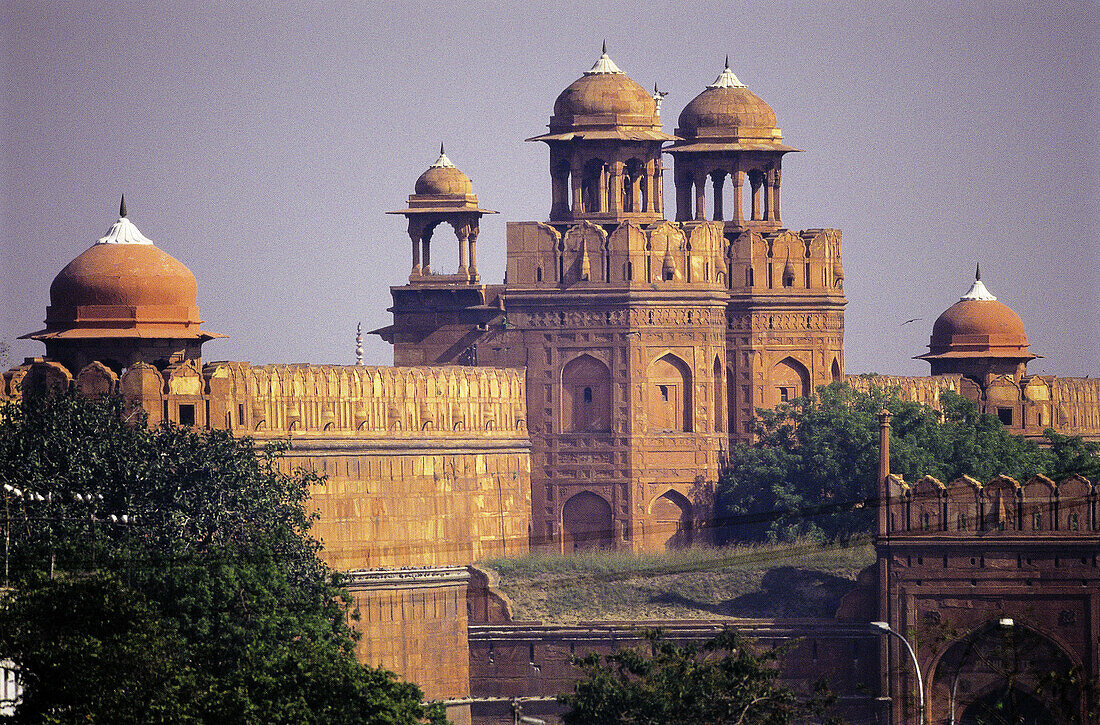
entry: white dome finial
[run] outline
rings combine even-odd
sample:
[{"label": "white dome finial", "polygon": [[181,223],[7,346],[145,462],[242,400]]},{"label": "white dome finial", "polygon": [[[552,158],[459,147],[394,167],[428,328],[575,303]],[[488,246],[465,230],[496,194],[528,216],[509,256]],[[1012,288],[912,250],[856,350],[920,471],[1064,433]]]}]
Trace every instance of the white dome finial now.
[{"label": "white dome finial", "polygon": [[610,58],[607,53],[606,39],[604,40],[602,48],[602,54],[590,70],[586,71],[583,75],[612,74],[624,74]]},{"label": "white dome finial", "polygon": [[707,88],[741,88],[746,87],[736,76],[732,71],[730,67],[728,53],[726,56],[724,69],[717,78],[713,84],[707,86]]},{"label": "white dome finial", "polygon": [[996,297],[989,292],[981,280],[980,267],[980,263],[976,266],[975,275],[975,280],[968,292],[959,299],[963,300],[995,301]]},{"label": "white dome finial", "polygon": [[95,242],[95,244],[140,244],[153,245],[152,241],[143,235],[127,217],[127,209],[124,196],[120,200],[119,219],[108,229],[106,234]]},{"label": "white dome finial", "polygon": [[452,168],[455,166],[449,159],[445,153],[444,145],[441,141],[440,150],[440,157],[428,168]]}]

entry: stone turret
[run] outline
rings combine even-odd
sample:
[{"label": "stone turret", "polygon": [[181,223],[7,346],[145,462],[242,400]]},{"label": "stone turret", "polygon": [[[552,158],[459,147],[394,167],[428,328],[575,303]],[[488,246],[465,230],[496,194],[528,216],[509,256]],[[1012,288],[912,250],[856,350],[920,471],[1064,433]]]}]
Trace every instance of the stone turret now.
[{"label": "stone turret", "polygon": [[197,303],[197,282],[189,268],[153,244],[129,219],[123,198],[118,219],[99,240],[69,263],[52,282],[44,329],[21,337],[43,341],[47,357],[64,365],[73,375],[93,361],[100,361],[117,373],[138,363],[148,363],[161,368],[191,360],[200,365],[202,343],[225,335],[202,330]]}]

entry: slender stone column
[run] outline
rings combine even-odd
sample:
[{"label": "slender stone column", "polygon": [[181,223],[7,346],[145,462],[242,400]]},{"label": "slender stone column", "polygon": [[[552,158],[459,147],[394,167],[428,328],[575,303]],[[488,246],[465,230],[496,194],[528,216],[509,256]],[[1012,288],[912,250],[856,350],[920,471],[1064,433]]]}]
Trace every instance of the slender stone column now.
[{"label": "slender stone column", "polygon": [[714,171],[711,175],[713,185],[714,201],[714,207],[713,220],[724,220],[723,197],[723,190],[725,175],[725,171]]},{"label": "slender stone column", "polygon": [[569,193],[568,186],[568,172],[564,173],[559,172],[552,175],[552,205],[550,217],[553,221],[567,216],[569,210],[568,197]]},{"label": "slender stone column", "polygon": [[652,210],[658,215],[663,215],[663,174],[664,168],[661,160],[657,159],[655,164],[656,168],[655,191],[654,199],[651,205]]},{"label": "slender stone column", "polygon": [[420,241],[419,236],[415,230],[410,228],[409,234],[412,245],[412,266],[411,275],[416,276],[420,275],[421,271],[420,262]]},{"label": "slender stone column", "polygon": [[612,214],[618,214],[622,211],[623,185],[623,161],[615,160],[610,163],[609,187],[607,196],[609,204],[607,208]]},{"label": "slender stone column", "polygon": [[733,185],[733,200],[734,204],[733,219],[739,226],[744,222],[743,201],[744,171],[734,169],[731,174],[731,181]]},{"label": "slender stone column", "polygon": [[431,230],[425,230],[421,235],[421,239],[423,251],[423,261],[422,274],[427,275],[431,275],[430,256],[430,243],[432,234]]},{"label": "slender stone column", "polygon": [[477,283],[479,280],[479,275],[477,269],[476,243],[479,232],[479,227],[475,224],[471,229],[469,233],[469,275],[471,283]]},{"label": "slender stone column", "polygon": [[759,220],[761,217],[761,189],[763,179],[759,173],[750,173],[749,176],[751,191],[751,220]]},{"label": "slender stone column", "polygon": [[609,209],[608,202],[608,169],[606,163],[600,168],[598,199],[599,209],[596,211],[605,212]]},{"label": "slender stone column", "polygon": [[468,269],[467,262],[468,241],[469,233],[469,226],[462,225],[455,229],[458,241],[459,263],[458,274],[465,275]]},{"label": "slender stone column", "polygon": [[780,199],[781,169],[774,169],[770,175],[770,181],[772,189],[771,194],[771,219],[776,222],[781,222],[780,209]]},{"label": "slender stone column", "polygon": [[583,183],[582,170],[574,166],[571,169],[571,176],[573,203],[572,204],[572,217],[575,219],[577,215],[586,211],[583,200]]},{"label": "slender stone column", "polygon": [[691,219],[691,174],[683,173],[685,174],[678,174],[675,181],[676,189],[676,221],[687,221]]},{"label": "slender stone column", "polygon": [[694,220],[706,220],[705,209],[705,193],[706,175],[701,173],[697,173],[693,175],[695,187],[695,211]]}]

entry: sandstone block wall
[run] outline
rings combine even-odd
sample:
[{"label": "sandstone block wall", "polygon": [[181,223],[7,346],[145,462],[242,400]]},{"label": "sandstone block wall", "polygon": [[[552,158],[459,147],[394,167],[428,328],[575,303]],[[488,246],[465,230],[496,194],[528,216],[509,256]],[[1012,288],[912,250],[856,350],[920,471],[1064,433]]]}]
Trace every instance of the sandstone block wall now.
[{"label": "sandstone block wall", "polygon": [[400,569],[350,571],[348,586],[360,618],[353,623],[362,634],[356,648],[360,661],[373,666],[381,666],[398,673],[405,679],[419,683],[427,699],[461,698],[469,695],[469,658],[467,642],[468,623],[466,601],[468,574],[465,567],[408,567]]},{"label": "sandstone block wall", "polygon": [[215,362],[200,369],[192,360],[163,370],[141,362],[118,375],[104,365],[93,362],[73,376],[59,363],[34,361],[5,375],[5,393],[17,396],[23,385],[65,387],[72,385],[87,393],[120,392],[131,408],[144,408],[152,425],[164,420],[201,427],[224,428],[260,441],[286,439],[292,446],[283,466],[306,468],[328,477],[311,495],[322,516],[313,531],[326,545],[323,555],[335,569],[469,563],[486,558],[527,552],[530,514],[530,445],[526,427],[524,371],[468,367],[404,368],[350,366],[276,365],[255,366],[242,362]]},{"label": "sandstone block wall", "polygon": [[[460,698],[469,694],[467,627],[467,573],[464,565],[485,558],[526,553],[530,515],[530,444],[526,429],[524,371],[480,368],[389,368],[295,365],[252,366],[241,362],[219,362],[201,367],[190,361],[159,370],[150,364],[136,364],[119,375],[95,362],[73,375],[57,362],[33,361],[4,376],[4,395],[15,398],[27,387],[77,388],[88,394],[120,393],[130,408],[144,408],[152,425],[164,420],[201,427],[224,428],[260,441],[289,440],[291,448],[281,465],[308,469],[326,476],[326,482],[310,492],[321,517],[312,533],[326,544],[322,556],[336,569],[352,572],[350,591],[360,612],[358,654],[363,662],[383,666],[422,686],[428,698]],[[448,715],[455,723],[468,722],[467,708],[449,708]],[[360,571],[380,567],[403,567],[399,569]]]}]

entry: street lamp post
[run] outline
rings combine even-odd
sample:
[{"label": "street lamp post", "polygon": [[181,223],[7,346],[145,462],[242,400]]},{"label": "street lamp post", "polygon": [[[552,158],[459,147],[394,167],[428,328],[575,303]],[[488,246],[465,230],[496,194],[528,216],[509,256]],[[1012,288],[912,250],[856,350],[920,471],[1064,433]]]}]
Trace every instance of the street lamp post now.
[{"label": "street lamp post", "polygon": [[905,637],[891,627],[887,622],[876,621],[870,623],[871,626],[882,632],[890,634],[898,638],[905,646],[911,658],[916,674],[918,687],[919,701],[917,723],[924,724],[925,698],[924,686],[919,664],[913,648]]}]

